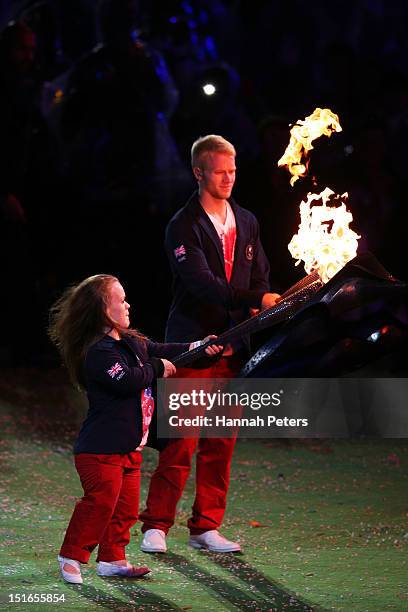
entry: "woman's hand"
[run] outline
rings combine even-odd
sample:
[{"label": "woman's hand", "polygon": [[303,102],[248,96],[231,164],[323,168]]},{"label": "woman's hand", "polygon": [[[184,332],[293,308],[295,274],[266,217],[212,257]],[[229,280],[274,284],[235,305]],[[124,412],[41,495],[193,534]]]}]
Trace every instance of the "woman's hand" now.
[{"label": "woman's hand", "polygon": [[164,366],[164,371],[162,377],[165,378],[172,376],[176,373],[176,368],[174,364],[166,359],[162,358],[161,360]]},{"label": "woman's hand", "polygon": [[[212,344],[205,349],[205,353],[210,356],[213,356],[223,351],[224,347],[221,345]],[[218,337],[215,335],[210,335],[201,340],[202,341],[197,341],[190,343],[189,349],[190,351],[204,344],[213,339],[215,339]]]}]

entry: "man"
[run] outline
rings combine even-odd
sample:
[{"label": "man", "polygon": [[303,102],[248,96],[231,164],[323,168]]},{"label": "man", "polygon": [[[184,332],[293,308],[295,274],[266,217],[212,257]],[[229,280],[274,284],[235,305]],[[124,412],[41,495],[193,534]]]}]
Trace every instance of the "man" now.
[{"label": "man", "polygon": [[[269,266],[259,238],[259,226],[253,214],[240,207],[230,198],[235,179],[235,150],[232,144],[219,136],[211,135],[198,139],[192,146],[192,169],[198,184],[198,190],[187,203],[170,221],[166,231],[165,244],[173,275],[174,296],[167,324],[166,341],[191,340],[224,331],[248,317],[251,309],[267,308],[275,304],[278,294],[269,293]],[[165,552],[167,548],[165,538],[174,521],[177,503],[181,496],[190,471],[193,454],[197,446],[196,471],[196,493],[192,515],[188,523],[191,546],[219,552],[235,552],[240,550],[240,544],[229,541],[218,532],[225,511],[231,460],[236,438],[172,439],[160,454],[159,464],[151,480],[146,509],[141,516],[144,537],[141,547],[144,552]],[[239,372],[249,353],[248,338],[226,347],[221,358],[211,365],[202,369],[180,368],[177,374],[179,378],[231,378]]]}]

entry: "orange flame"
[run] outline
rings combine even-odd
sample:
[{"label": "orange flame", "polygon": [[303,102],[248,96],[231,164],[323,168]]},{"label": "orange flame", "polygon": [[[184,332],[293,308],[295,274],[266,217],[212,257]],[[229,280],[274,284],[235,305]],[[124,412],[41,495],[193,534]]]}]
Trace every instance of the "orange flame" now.
[{"label": "orange flame", "polygon": [[[298,233],[293,236],[288,246],[290,252],[293,258],[297,259],[296,265],[304,261],[304,269],[308,274],[317,271],[324,284],[331,278],[349,261],[356,256],[359,236],[348,227],[353,218],[351,213],[347,210],[343,200],[340,206],[328,205],[329,200],[336,194],[327,187],[321,194],[313,194],[309,193],[306,200],[301,202],[300,209],[301,220]],[[310,206],[315,200],[323,200],[321,205]],[[349,194],[345,193],[340,196],[342,200],[347,198]]]},{"label": "orange flame", "polygon": [[289,130],[291,135],[289,144],[284,154],[278,162],[278,166],[287,166],[289,171],[292,175],[290,182],[292,186],[301,177],[305,176],[307,172],[309,151],[313,148],[312,142],[316,139],[323,135],[330,136],[334,131],[338,132],[342,131],[338,116],[329,109],[316,108],[312,114],[303,120],[298,120],[294,126]]}]

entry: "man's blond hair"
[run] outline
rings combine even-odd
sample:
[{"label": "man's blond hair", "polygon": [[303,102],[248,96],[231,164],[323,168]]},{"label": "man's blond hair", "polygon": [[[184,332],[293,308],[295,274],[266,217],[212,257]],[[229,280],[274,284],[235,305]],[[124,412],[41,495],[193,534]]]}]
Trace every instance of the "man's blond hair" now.
[{"label": "man's blond hair", "polygon": [[211,134],[199,138],[193,143],[191,151],[191,163],[193,168],[197,167],[201,168],[205,159],[209,154],[217,152],[218,153],[225,153],[231,155],[236,156],[236,150],[232,144],[221,136]]}]

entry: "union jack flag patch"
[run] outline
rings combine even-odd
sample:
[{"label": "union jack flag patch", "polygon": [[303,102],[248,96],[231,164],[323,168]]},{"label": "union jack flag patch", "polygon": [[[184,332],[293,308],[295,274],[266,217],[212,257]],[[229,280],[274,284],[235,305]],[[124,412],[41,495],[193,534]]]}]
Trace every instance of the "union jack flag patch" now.
[{"label": "union jack flag patch", "polygon": [[183,260],[186,259],[186,249],[184,245],[180,245],[180,246],[174,249],[174,254],[178,262]]},{"label": "union jack flag patch", "polygon": [[108,375],[112,378],[115,378],[116,375],[123,370],[122,366],[117,362],[111,368],[107,370]]}]

